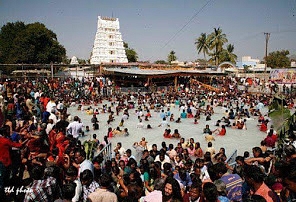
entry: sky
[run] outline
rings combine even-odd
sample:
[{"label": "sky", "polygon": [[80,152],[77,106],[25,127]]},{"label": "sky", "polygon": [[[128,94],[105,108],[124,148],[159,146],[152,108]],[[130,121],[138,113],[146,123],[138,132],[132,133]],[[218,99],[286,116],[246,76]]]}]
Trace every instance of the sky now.
[{"label": "sky", "polygon": [[75,56],[81,59],[89,59],[94,42],[97,25],[97,17],[99,16],[119,18],[121,35],[124,41],[137,52],[139,61],[147,61],[166,60],[170,51],[174,51],[179,61],[191,61],[204,58],[202,53],[198,54],[196,48],[195,41],[202,33],[211,34],[214,29],[219,27],[226,35],[229,44],[233,44],[235,53],[240,61],[243,55],[262,60],[265,55],[265,46],[266,42],[264,33],[270,33],[270,38],[268,42],[268,52],[284,50],[289,50],[291,54],[296,55],[296,0],[170,0],[61,0],[0,0],[0,28],[8,22],[21,21],[27,23],[41,22],[49,29],[56,33],[59,43],[65,47],[69,58]]}]

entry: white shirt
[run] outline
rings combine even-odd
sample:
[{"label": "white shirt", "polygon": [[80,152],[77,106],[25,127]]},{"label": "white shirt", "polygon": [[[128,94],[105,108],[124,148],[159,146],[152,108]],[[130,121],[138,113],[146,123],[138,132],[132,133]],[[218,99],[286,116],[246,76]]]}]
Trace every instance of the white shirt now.
[{"label": "white shirt", "polygon": [[56,103],[53,101],[49,101],[46,106],[46,111],[47,111],[51,113],[54,108],[56,108]]},{"label": "white shirt", "polygon": [[89,169],[92,173],[94,176],[94,167],[91,161],[90,161],[86,159],[80,164],[79,173],[81,173],[85,170]]},{"label": "white shirt", "polygon": [[48,119],[52,119],[53,120],[53,124],[56,124],[57,122],[57,118],[55,114],[51,113],[50,114],[50,115]]},{"label": "white shirt", "polygon": [[161,162],[161,169],[163,169],[164,162],[165,163],[170,163],[170,159],[168,155],[164,155],[164,160],[162,161],[160,161],[159,156],[158,154],[155,158],[154,162],[158,162],[157,161]]},{"label": "white shirt", "polygon": [[76,185],[75,192],[75,196],[72,198],[72,202],[78,202],[81,194],[82,192],[82,185],[79,179],[75,180],[74,182]]},{"label": "white shirt", "polygon": [[75,122],[71,122],[68,126],[67,129],[71,129],[71,133],[75,139],[76,138],[79,136],[79,132],[82,130],[83,124],[84,123],[80,123],[77,121],[73,121]]},{"label": "white shirt", "polygon": [[37,97],[40,97],[40,93],[37,91],[36,93],[35,91],[34,98],[37,99]]},{"label": "white shirt", "polygon": [[143,122],[140,122],[137,124],[137,128],[144,128],[144,126]]},{"label": "white shirt", "polygon": [[160,125],[163,127],[169,127],[169,125],[167,121],[165,120],[163,121],[162,121]]},{"label": "white shirt", "polygon": [[46,134],[49,134],[55,124],[48,123],[46,129],[45,128]]}]

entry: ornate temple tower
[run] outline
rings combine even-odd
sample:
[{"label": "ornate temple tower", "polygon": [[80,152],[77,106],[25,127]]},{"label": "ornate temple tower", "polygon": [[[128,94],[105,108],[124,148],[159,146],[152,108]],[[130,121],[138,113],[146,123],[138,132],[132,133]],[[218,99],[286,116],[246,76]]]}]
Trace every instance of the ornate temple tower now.
[{"label": "ornate temple tower", "polygon": [[95,34],[95,39],[90,62],[91,64],[110,63],[126,63],[128,62],[124,47],[123,45],[123,41],[122,36],[119,30],[119,20],[118,18],[114,18],[104,17],[98,16],[98,22],[96,36]]}]

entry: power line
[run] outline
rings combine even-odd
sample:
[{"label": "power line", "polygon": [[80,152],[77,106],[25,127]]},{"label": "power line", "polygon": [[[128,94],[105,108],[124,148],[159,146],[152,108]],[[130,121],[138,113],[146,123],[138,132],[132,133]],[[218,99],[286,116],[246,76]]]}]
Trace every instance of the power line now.
[{"label": "power line", "polygon": [[[183,25],[181,29],[176,32],[160,49],[162,50],[164,48],[174,39],[175,39],[178,34],[183,31],[183,30],[196,16],[204,10],[204,8],[213,0],[210,0],[206,2],[200,9],[201,10],[199,10],[190,18],[188,22]],[[149,59],[150,60],[152,57]]]}]

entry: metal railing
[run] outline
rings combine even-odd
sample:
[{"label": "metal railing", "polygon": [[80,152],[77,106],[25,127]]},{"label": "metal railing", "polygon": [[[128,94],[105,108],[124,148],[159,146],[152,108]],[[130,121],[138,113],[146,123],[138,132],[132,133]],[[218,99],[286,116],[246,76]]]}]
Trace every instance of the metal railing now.
[{"label": "metal railing", "polygon": [[101,156],[102,158],[101,167],[105,167],[104,166],[107,160],[111,160],[112,156],[112,143],[110,142],[95,156]]},{"label": "metal railing", "polygon": [[235,150],[231,155],[226,161],[226,162],[230,167],[234,168],[236,164],[237,150]]}]

